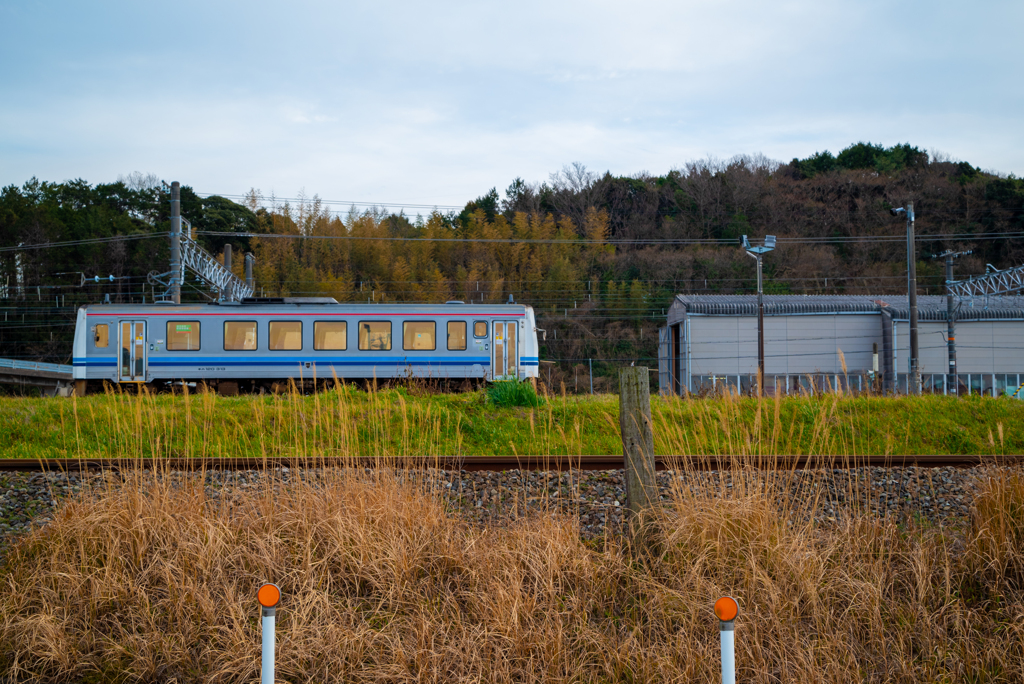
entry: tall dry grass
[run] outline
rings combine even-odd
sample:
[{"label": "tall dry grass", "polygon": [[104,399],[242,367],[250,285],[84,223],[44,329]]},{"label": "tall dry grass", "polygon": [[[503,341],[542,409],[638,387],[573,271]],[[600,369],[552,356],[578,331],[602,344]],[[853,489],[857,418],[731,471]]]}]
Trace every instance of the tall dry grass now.
[{"label": "tall dry grass", "polygon": [[[970,525],[947,528],[872,515],[874,493],[845,478],[847,514],[830,523],[813,514],[819,498],[835,492],[827,468],[809,478],[778,458],[790,430],[810,429],[810,442],[832,467],[857,465],[856,432],[839,429],[839,397],[807,402],[808,419],[797,428],[781,419],[781,399],[757,401],[753,420],[740,420],[750,404],[727,397],[693,411],[691,424],[655,426],[676,454],[736,454],[733,470],[717,480],[696,477],[699,458],[678,462],[669,503],[646,519],[652,550],[629,549],[626,537],[583,540],[577,519],[552,509],[484,527],[469,522],[447,504],[440,479],[397,467],[393,452],[379,449],[378,469],[326,469],[302,479],[264,470],[257,485],[220,493],[208,487],[202,471],[188,478],[160,470],[110,478],[63,505],[51,523],[29,535],[7,554],[0,594],[0,666],[6,679],[70,682],[253,682],[259,677],[259,613],[254,591],[264,581],[277,582],[285,596],[278,614],[278,679],[282,681],[423,682],[709,682],[718,679],[718,634],[711,603],[722,594],[734,595],[742,605],[736,633],[739,680],[753,682],[1024,682],[1024,478],[1011,470],[992,469],[981,484]],[[296,394],[255,410],[258,440],[246,447],[254,454],[332,455],[357,449],[355,423],[394,441],[394,417],[408,410],[402,398],[371,394],[359,408],[341,391],[302,401]],[[179,415],[156,412],[151,396],[113,398],[121,407],[111,455],[171,454],[162,436],[177,435],[173,455],[221,456],[214,395],[185,395]],[[442,427],[421,416],[403,426],[399,453],[436,453]],[[548,453],[576,453],[581,428],[577,425],[542,445]],[[560,416],[549,408],[531,416],[554,433]]]},{"label": "tall dry grass", "polygon": [[0,594],[0,661],[8,680],[250,682],[258,678],[260,635],[255,590],[263,581],[275,581],[285,593],[278,615],[277,674],[280,681],[425,682],[710,682],[718,678],[718,635],[710,605],[722,593],[736,597],[742,606],[735,637],[740,682],[1024,682],[1024,599],[1020,582],[1023,491],[1020,476],[998,470],[982,485],[972,528],[943,529],[854,514],[829,526],[780,508],[776,490],[750,482],[736,493],[682,490],[673,505],[645,521],[657,542],[655,554],[632,554],[617,537],[585,543],[573,518],[538,514],[486,528],[470,524],[446,508],[429,478],[384,469],[324,471],[320,477],[282,482],[271,472],[243,496],[213,495],[198,477],[174,486],[170,474],[144,474],[113,481],[64,506],[54,520],[10,551]]}]

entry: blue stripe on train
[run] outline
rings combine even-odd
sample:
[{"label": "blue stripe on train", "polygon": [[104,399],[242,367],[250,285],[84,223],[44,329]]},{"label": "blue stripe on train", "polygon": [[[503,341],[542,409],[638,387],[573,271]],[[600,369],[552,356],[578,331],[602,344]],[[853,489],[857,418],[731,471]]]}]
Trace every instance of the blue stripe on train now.
[{"label": "blue stripe on train", "polygon": [[[220,364],[243,365],[286,365],[304,363],[319,363],[369,365],[384,363],[438,363],[468,365],[489,363],[489,357],[409,357],[387,356],[337,357],[271,357],[261,356],[248,358],[232,357],[173,357],[151,356],[147,359],[150,365],[197,365]],[[73,365],[117,365],[117,357],[82,358],[73,358]]]},{"label": "blue stripe on train", "polygon": [[[324,366],[358,366],[371,367],[398,366],[402,367],[426,365],[435,366],[470,366],[475,365],[488,366],[490,362],[445,361],[423,362],[408,362],[396,359],[380,359],[369,361],[309,361],[309,363]],[[215,365],[237,367],[255,367],[278,366],[291,367],[302,366],[306,362],[240,361],[230,361],[219,360],[203,362],[165,362],[149,361],[149,367],[182,367]]]},{"label": "blue stripe on train", "polygon": [[[341,358],[319,357],[285,357],[269,360],[264,357],[249,359],[241,359],[229,357],[150,357],[147,362],[151,366],[161,366],[174,367],[217,364],[228,366],[287,366],[310,363],[344,366],[403,365],[420,365],[424,364],[461,366],[470,365],[490,365],[490,357],[351,357]],[[100,358],[74,358],[72,365],[76,367],[90,367],[117,366],[116,358]],[[539,366],[538,357],[521,357],[520,366]]]},{"label": "blue stripe on train", "polygon": [[176,366],[209,365],[213,364],[239,366],[290,366],[308,363],[348,366],[356,365],[365,366],[398,364],[403,365],[420,365],[424,364],[447,365],[488,365],[489,357],[407,357],[382,355],[378,356],[335,357],[273,357],[261,356],[248,358],[230,357],[150,357],[149,362],[150,366]]}]

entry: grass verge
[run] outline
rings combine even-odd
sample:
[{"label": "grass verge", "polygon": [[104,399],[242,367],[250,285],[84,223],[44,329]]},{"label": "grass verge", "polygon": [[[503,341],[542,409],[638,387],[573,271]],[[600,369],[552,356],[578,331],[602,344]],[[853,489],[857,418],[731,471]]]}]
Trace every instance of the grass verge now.
[{"label": "grass verge", "polygon": [[[415,395],[401,388],[370,393],[343,387],[335,391],[308,396],[290,395],[222,398],[210,393],[175,395],[110,394],[69,400],[0,398],[0,458],[78,458],[162,456],[370,456],[496,454],[620,454],[617,396],[547,397],[542,407],[497,408],[482,393]],[[1024,402],[1005,398],[958,398],[931,396],[897,398],[831,396],[772,399],[724,397],[688,400],[656,397],[651,400],[657,454],[809,454],[835,456],[902,454],[983,454],[1024,453]]]}]

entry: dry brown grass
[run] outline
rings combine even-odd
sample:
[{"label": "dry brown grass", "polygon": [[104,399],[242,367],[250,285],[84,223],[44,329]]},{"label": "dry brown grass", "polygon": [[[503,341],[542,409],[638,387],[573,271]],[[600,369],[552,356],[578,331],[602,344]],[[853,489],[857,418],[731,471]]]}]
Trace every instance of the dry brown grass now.
[{"label": "dry brown grass", "polygon": [[264,580],[277,582],[285,594],[278,616],[278,679],[282,681],[423,682],[714,682],[718,677],[718,635],[710,605],[722,593],[740,600],[736,654],[740,682],[1024,682],[1024,604],[1023,593],[1024,479],[998,470],[981,487],[973,529],[923,528],[857,515],[825,527],[779,502],[775,488],[744,487],[733,493],[680,491],[674,506],[647,521],[658,548],[654,554],[634,555],[616,538],[584,543],[572,518],[541,514],[490,527],[471,526],[446,508],[431,487],[405,473],[338,470],[317,481],[267,484],[243,497],[213,497],[194,479],[179,487],[151,474],[100,487],[63,507],[50,525],[31,534],[9,553],[0,599],[0,662],[8,679],[99,682],[148,681],[252,682],[259,678],[259,613],[254,591]]}]

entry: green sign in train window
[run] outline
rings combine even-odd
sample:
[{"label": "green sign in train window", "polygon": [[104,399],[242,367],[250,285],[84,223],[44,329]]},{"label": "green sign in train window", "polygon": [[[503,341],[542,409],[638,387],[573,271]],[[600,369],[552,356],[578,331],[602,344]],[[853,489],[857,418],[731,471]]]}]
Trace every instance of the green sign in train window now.
[{"label": "green sign in train window", "polygon": [[167,334],[166,349],[169,351],[198,351],[200,348],[200,325],[198,321],[182,323],[172,322],[167,322]]}]

